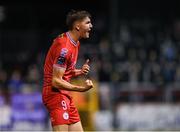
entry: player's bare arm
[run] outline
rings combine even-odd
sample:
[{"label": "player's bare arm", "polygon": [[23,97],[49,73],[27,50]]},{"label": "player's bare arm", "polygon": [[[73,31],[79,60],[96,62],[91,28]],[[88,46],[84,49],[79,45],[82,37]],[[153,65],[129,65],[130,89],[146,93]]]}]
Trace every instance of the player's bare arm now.
[{"label": "player's bare arm", "polygon": [[57,88],[64,90],[72,91],[83,92],[88,90],[92,88],[93,88],[93,84],[91,80],[86,80],[85,82],[85,86],[80,86],[74,85],[64,80],[63,77],[64,73],[66,69],[61,67],[54,66],[53,69],[52,85]]},{"label": "player's bare arm", "polygon": [[81,69],[76,69],[71,72],[73,72],[73,76],[87,75],[89,73],[90,69],[89,63],[89,59],[88,58],[84,64]]}]

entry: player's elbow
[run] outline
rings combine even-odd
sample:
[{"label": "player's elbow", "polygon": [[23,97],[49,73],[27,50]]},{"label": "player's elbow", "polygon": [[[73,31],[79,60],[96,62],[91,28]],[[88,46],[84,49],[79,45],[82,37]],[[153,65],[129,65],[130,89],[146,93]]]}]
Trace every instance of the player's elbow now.
[{"label": "player's elbow", "polygon": [[56,87],[56,79],[54,78],[52,78],[52,86],[55,87]]},{"label": "player's elbow", "polygon": [[61,79],[54,77],[52,79],[52,86],[57,88],[60,87],[61,83]]}]

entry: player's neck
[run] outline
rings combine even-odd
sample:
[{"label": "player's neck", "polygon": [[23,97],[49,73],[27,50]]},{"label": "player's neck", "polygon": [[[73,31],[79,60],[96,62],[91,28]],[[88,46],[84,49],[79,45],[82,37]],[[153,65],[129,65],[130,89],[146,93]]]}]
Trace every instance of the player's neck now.
[{"label": "player's neck", "polygon": [[77,43],[79,40],[79,36],[77,32],[72,30],[67,32],[69,32],[69,34],[73,40]]}]

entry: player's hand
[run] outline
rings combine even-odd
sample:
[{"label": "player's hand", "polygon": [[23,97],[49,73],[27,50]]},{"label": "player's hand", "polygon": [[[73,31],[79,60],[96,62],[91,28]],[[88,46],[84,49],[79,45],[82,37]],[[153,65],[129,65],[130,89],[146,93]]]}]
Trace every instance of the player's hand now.
[{"label": "player's hand", "polygon": [[88,58],[82,67],[81,72],[86,75],[89,73],[90,69],[89,63],[89,59]]},{"label": "player's hand", "polygon": [[92,88],[94,87],[94,86],[91,80],[87,79],[85,82],[85,86],[83,86],[79,88],[78,89],[79,92],[83,92],[87,91]]},{"label": "player's hand", "polygon": [[88,90],[94,87],[93,82],[91,80],[87,79],[85,82],[85,88]]}]

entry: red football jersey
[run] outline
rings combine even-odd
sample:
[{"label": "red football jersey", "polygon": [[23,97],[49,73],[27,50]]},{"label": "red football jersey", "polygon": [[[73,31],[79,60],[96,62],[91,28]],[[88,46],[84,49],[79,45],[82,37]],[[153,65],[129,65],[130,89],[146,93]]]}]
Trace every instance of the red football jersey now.
[{"label": "red football jersey", "polygon": [[[55,96],[55,94],[56,93],[52,92],[52,77],[53,67],[61,67],[66,68],[63,78],[65,80],[69,82],[72,76],[73,76],[72,71],[73,69],[74,71],[77,60],[79,47],[80,43],[78,42],[79,43],[74,42],[69,33],[69,31],[58,36],[54,41],[49,50],[45,60],[44,69],[44,73],[43,92],[43,101],[49,100],[52,96]],[[68,95],[69,95],[69,91],[59,89],[61,94],[62,93]],[[57,93],[56,94],[57,96]]]}]

